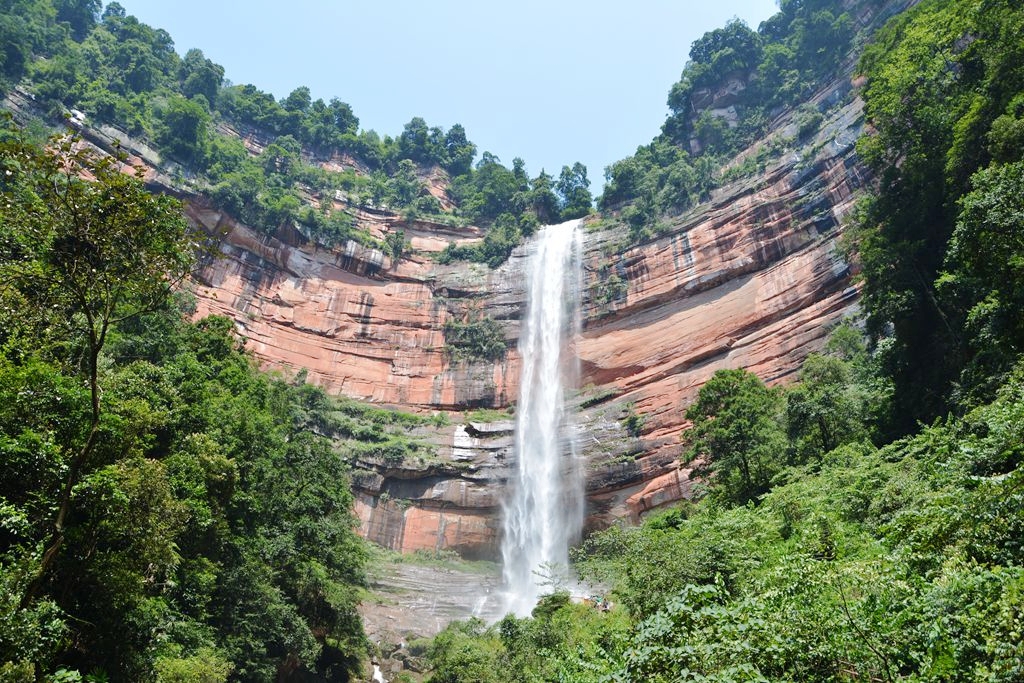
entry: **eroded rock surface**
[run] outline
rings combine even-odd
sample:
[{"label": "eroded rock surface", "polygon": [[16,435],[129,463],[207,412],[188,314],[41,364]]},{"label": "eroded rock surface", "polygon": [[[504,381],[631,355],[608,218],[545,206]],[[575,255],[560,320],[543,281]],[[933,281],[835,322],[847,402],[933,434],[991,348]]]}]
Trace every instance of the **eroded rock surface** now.
[{"label": "eroded rock surface", "polygon": [[[789,380],[807,355],[821,347],[832,325],[856,306],[857,292],[837,245],[845,218],[864,179],[853,146],[862,126],[861,101],[833,109],[815,140],[773,162],[764,172],[723,187],[707,202],[674,220],[661,237],[622,251],[623,229],[587,230],[584,241],[585,283],[583,332],[574,342],[581,369],[578,438],[586,464],[589,529],[602,528],[618,518],[638,521],[644,513],[690,495],[694,484],[680,464],[685,408],[717,368],[747,367],[772,384]],[[191,197],[190,218],[221,237],[223,258],[206,265],[195,287],[200,312],[231,316],[258,360],[271,367],[308,371],[308,380],[336,393],[416,411],[504,407],[515,403],[520,363],[515,347],[524,299],[525,264],[530,246],[519,247],[505,265],[493,271],[478,264],[439,265],[431,256],[449,242],[479,239],[478,230],[402,223],[396,216],[360,215],[360,221],[381,235],[398,228],[413,236],[414,253],[396,263],[381,252],[351,243],[339,249],[322,249],[285,230],[267,237]],[[456,424],[431,432],[437,455],[430,463],[357,463],[355,485],[361,533],[379,544],[400,551],[455,549],[469,557],[497,558],[500,529],[500,498],[513,463],[510,422],[504,425]],[[510,351],[498,362],[456,360],[445,353],[444,322],[488,315],[501,323]],[[638,433],[628,434],[624,421],[630,410],[644,419]],[[824,99],[845,98],[848,84],[820,95]],[[791,137],[795,132],[783,122],[774,134]]]},{"label": "eroded rock surface", "polygon": [[[822,346],[832,326],[856,307],[857,291],[838,246],[844,222],[864,177],[853,152],[862,121],[859,99],[837,109],[805,151],[779,159],[763,173],[720,189],[710,201],[676,219],[663,236],[622,252],[618,245],[622,230],[587,231],[585,238],[584,326],[574,343],[581,370],[576,437],[585,461],[589,529],[603,528],[617,519],[637,521],[647,512],[691,495],[694,483],[680,463],[685,428],[684,411],[704,382],[719,368],[746,367],[771,384],[791,380],[805,357]],[[388,472],[369,462],[377,477],[357,480],[359,515],[364,535],[397,550],[454,548],[472,557],[497,557],[501,492],[512,467],[511,422],[488,427],[476,424],[452,426],[435,434],[438,452],[447,469],[416,473],[415,468]],[[523,295],[513,279],[521,276],[522,248],[506,267],[489,275],[461,276],[459,292],[485,292],[482,305],[507,322],[509,340],[515,338]],[[505,388],[499,403],[514,400],[514,361],[495,365],[495,386]],[[430,404],[439,408],[458,404],[457,397]],[[626,428],[630,412],[640,418],[638,428]],[[610,297],[608,284],[614,277],[621,283]]]},{"label": "eroded rock surface", "polygon": [[[683,414],[705,381],[718,369],[744,367],[771,384],[791,380],[805,357],[822,346],[832,327],[856,307],[857,291],[838,246],[841,230],[864,178],[853,149],[862,125],[861,101],[854,100],[834,113],[804,154],[789,154],[755,177],[722,188],[706,203],[675,220],[666,235],[615,256],[616,232],[598,232],[587,236],[587,291],[585,327],[577,344],[584,384],[592,385],[594,395],[610,395],[612,408],[628,405],[645,419],[635,464],[603,456],[622,470],[622,477],[597,477],[607,485],[595,485],[595,474],[588,489],[595,514],[638,519],[644,512],[690,494],[691,482],[677,464],[686,425]],[[583,408],[583,424],[600,424],[616,411]],[[603,455],[587,448],[597,464]]]},{"label": "eroded rock surface", "polygon": [[[455,424],[427,430],[435,455],[421,462],[357,462],[355,474],[356,510],[364,536],[395,550],[454,549],[470,557],[497,557],[501,495],[512,467],[511,422],[466,424],[461,412],[480,407],[505,408],[516,402],[520,361],[515,349],[524,299],[525,266],[530,245],[517,248],[506,264],[493,271],[480,264],[439,264],[435,257],[449,242],[470,243],[481,238],[480,230],[406,221],[386,211],[348,207],[357,223],[378,238],[402,229],[413,250],[397,262],[383,252],[352,242],[330,249],[311,243],[297,227],[282,226],[271,233],[244,225],[210,204],[197,189],[177,186],[162,168],[157,153],[109,128],[83,130],[89,143],[110,150],[118,137],[132,164],[144,168],[148,185],[183,197],[190,219],[218,238],[223,258],[208,262],[194,282],[198,315],[217,314],[231,317],[255,357],[267,367],[298,373],[331,392],[416,412],[447,411]],[[745,366],[772,384],[791,379],[805,356],[821,347],[832,325],[856,306],[857,292],[837,245],[858,188],[865,180],[853,148],[862,126],[861,104],[841,80],[817,96],[822,105],[847,101],[832,108],[816,138],[778,157],[762,172],[721,187],[708,202],[672,220],[660,237],[623,251],[624,228],[585,228],[583,330],[574,343],[581,367],[577,435],[586,470],[589,528],[601,528],[616,519],[638,520],[644,513],[691,494],[693,483],[680,464],[685,408],[715,369]],[[445,352],[444,323],[483,316],[500,321],[509,352],[497,362],[460,359]],[[771,134],[776,140],[795,139],[796,125],[782,119]],[[625,424],[630,413],[641,418],[630,431]],[[756,154],[763,140],[733,162]],[[708,107],[726,102],[710,95]]]}]

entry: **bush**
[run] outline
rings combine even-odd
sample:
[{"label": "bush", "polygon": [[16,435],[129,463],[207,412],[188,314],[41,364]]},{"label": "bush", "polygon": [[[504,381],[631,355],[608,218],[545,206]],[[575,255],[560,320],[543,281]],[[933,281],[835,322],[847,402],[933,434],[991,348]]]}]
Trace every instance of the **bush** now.
[{"label": "bush", "polygon": [[504,358],[507,351],[503,330],[494,319],[481,315],[478,319],[462,322],[451,319],[447,320],[444,327],[446,353],[454,360],[473,359],[496,361]]}]

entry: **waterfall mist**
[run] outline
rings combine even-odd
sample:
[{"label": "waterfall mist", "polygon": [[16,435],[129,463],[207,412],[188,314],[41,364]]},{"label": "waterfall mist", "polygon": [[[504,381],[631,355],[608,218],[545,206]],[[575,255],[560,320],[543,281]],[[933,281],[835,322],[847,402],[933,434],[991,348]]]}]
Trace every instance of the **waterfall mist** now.
[{"label": "waterfall mist", "polygon": [[535,240],[528,268],[526,308],[519,344],[522,367],[519,398],[516,409],[515,448],[516,473],[510,478],[510,493],[504,505],[502,548],[505,611],[528,616],[539,596],[552,590],[553,575],[568,570],[568,546],[579,537],[583,514],[582,481],[570,417],[564,409],[564,391],[576,381],[577,361],[569,346],[579,326],[579,289],[581,281],[581,253],[578,220],[543,228]]}]

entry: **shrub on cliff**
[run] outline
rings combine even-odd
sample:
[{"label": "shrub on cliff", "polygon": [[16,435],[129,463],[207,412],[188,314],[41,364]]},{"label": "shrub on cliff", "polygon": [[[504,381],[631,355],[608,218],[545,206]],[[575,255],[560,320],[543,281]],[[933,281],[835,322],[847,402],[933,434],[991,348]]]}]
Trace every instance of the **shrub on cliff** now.
[{"label": "shrub on cliff", "polygon": [[495,361],[504,357],[507,349],[502,328],[494,319],[484,316],[480,316],[474,320],[458,321],[454,319],[447,320],[444,327],[445,337],[445,351],[452,359],[475,359]]}]

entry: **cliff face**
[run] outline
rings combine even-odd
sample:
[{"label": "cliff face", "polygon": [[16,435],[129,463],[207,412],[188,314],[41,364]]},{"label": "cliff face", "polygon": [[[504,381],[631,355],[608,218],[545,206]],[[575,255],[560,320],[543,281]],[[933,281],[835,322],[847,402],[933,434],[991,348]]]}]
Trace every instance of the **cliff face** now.
[{"label": "cliff face", "polygon": [[[379,238],[401,229],[411,244],[410,253],[399,260],[353,242],[332,250],[311,244],[296,229],[283,227],[270,237],[240,223],[159,173],[156,154],[109,129],[84,130],[90,143],[109,148],[118,136],[152,186],[184,198],[190,219],[218,237],[223,258],[208,262],[193,283],[198,315],[219,314],[233,319],[255,357],[267,367],[306,372],[307,380],[338,394],[418,412],[447,411],[451,425],[418,429],[432,445],[434,458],[398,464],[367,458],[354,463],[357,514],[363,535],[385,546],[405,551],[450,548],[472,557],[496,557],[500,530],[500,495],[512,464],[511,421],[471,422],[461,413],[479,407],[503,409],[516,402],[520,361],[515,349],[524,297],[526,245],[495,271],[478,264],[439,265],[435,257],[448,243],[480,240],[479,230],[408,221],[386,212],[354,210],[354,220]],[[821,348],[830,327],[857,304],[850,269],[837,251],[843,220],[864,177],[853,150],[862,125],[860,101],[849,96],[850,84],[842,80],[816,97],[819,104],[835,104],[815,138],[794,146],[798,125],[781,119],[771,136],[785,152],[757,174],[724,186],[698,208],[674,218],[660,237],[623,251],[624,228],[592,221],[584,227],[583,331],[574,342],[582,373],[576,404],[578,439],[587,463],[588,527],[599,528],[618,518],[637,520],[644,512],[690,495],[692,481],[679,464],[686,406],[715,369],[745,366],[772,384],[789,379],[807,354]],[[482,315],[500,322],[509,351],[500,361],[458,360],[445,352],[444,323],[477,319]],[[642,418],[640,429],[625,427],[630,412]],[[710,93],[707,106],[716,107],[727,94]],[[769,138],[740,156],[755,156]]]},{"label": "cliff face", "polygon": [[[851,270],[838,249],[843,222],[864,179],[853,145],[861,129],[861,104],[858,99],[835,112],[803,154],[789,154],[754,177],[722,188],[705,204],[675,220],[666,235],[608,260],[616,235],[597,231],[588,238],[586,324],[576,347],[583,366],[583,383],[594,385],[593,395],[610,398],[582,411],[584,422],[622,417],[624,403],[645,418],[639,457],[629,465],[631,483],[624,476],[604,478],[603,471],[622,467],[620,455],[591,458],[596,473],[591,478],[592,521],[609,517],[638,519],[643,512],[689,494],[690,480],[676,465],[686,424],[682,416],[703,383],[718,369],[744,367],[771,384],[791,380],[805,357],[822,346],[831,328],[857,305]],[[785,126],[776,134],[789,135]]]},{"label": "cliff face", "polygon": [[[514,356],[498,364],[451,363],[446,360],[443,329],[446,320],[468,316],[473,305],[482,305],[484,311],[502,307],[498,297],[484,297],[485,292],[499,293],[505,285],[499,276],[479,266],[439,266],[421,256],[395,262],[380,251],[351,242],[339,249],[329,250],[288,240],[289,235],[263,236],[212,208],[190,202],[187,209],[191,218],[212,233],[222,234],[221,258],[210,263],[200,272],[197,285],[198,313],[232,316],[256,356],[270,366],[308,370],[308,380],[333,392],[360,399],[417,409],[504,405],[516,395],[517,368]],[[446,237],[471,239],[476,231],[427,230],[403,225],[415,248],[428,249]]]},{"label": "cliff face", "polygon": [[[861,126],[861,103],[856,99],[832,113],[814,140],[774,162],[761,173],[719,189],[710,201],[675,219],[662,237],[621,252],[621,229],[585,228],[584,328],[575,345],[582,367],[578,435],[587,459],[588,525],[597,528],[616,518],[638,519],[644,512],[689,495],[691,482],[678,463],[686,407],[715,369],[746,366],[770,383],[787,381],[807,354],[820,348],[832,326],[856,304],[850,269],[837,251],[842,222],[863,179],[852,148]],[[413,255],[396,262],[380,252],[353,244],[339,251],[316,248],[287,233],[265,237],[200,202],[191,201],[189,215],[212,232],[223,234],[222,257],[204,267],[195,289],[200,314],[215,313],[233,317],[255,356],[269,366],[308,370],[308,380],[340,394],[420,411],[507,407],[515,402],[520,362],[515,351],[528,247],[518,248],[506,264],[494,271],[472,264],[439,265],[430,257],[449,241],[479,239],[475,230],[404,224],[397,217],[360,216],[381,232],[400,228],[412,239]],[[429,431],[438,455],[437,462],[396,466],[370,460],[356,464],[357,511],[363,534],[382,545],[401,550],[452,548],[471,556],[495,556],[499,532],[500,490],[508,475],[511,453],[511,423],[466,423],[456,411],[452,425]],[[444,321],[486,315],[502,322],[510,352],[499,362],[454,362],[444,352]],[[645,419],[639,435],[630,435],[622,423],[630,408]],[[843,84],[821,98],[843,98],[850,86]],[[795,136],[795,125],[781,125],[774,135]]]},{"label": "cliff face", "polygon": [[[213,234],[220,234],[222,257],[207,264],[196,281],[197,315],[219,314],[232,318],[255,356],[268,367],[307,372],[307,380],[335,393],[415,411],[461,411],[479,407],[504,408],[516,401],[520,361],[515,348],[522,297],[525,250],[519,250],[499,270],[465,262],[442,267],[430,258],[450,241],[479,239],[476,229],[450,230],[441,226],[392,223],[381,230],[402,228],[415,253],[396,262],[379,251],[349,243],[345,249],[330,250],[288,241],[289,234],[265,237],[201,202],[188,202],[188,215]],[[460,424],[422,430],[439,456],[428,463],[391,464],[370,459],[355,463],[356,511],[363,535],[384,546],[403,551],[453,548],[470,557],[495,557],[498,549],[500,495],[511,455],[511,422],[487,424]],[[510,351],[498,362],[453,359],[445,350],[444,322],[486,316],[503,322]]]}]

